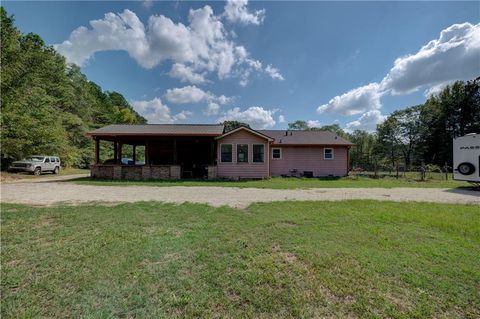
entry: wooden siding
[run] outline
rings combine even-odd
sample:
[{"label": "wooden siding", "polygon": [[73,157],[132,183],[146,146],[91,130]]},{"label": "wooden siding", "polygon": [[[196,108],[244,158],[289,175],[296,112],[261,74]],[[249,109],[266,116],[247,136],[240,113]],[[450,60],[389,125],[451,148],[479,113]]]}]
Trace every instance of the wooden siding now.
[{"label": "wooden siding", "polygon": [[[305,171],[312,171],[314,176],[326,176],[330,175],[339,176],[344,176],[348,174],[348,147],[325,147],[334,149],[334,159],[330,160],[324,160],[324,146],[285,146],[283,147],[278,147],[282,149],[282,155],[281,159],[270,159],[270,172],[271,176],[292,175],[291,171],[296,169],[300,175]],[[277,148],[277,146],[271,146],[270,149]]]},{"label": "wooden siding", "polygon": [[[269,152],[268,141],[258,136],[244,130],[239,131],[218,140],[217,155],[217,176],[220,178],[240,179],[245,178],[265,178],[269,176],[268,172]],[[265,144],[264,153],[264,163],[253,163],[253,144]],[[232,144],[232,163],[221,163],[221,144]],[[248,163],[237,163],[237,144],[248,144]]]}]

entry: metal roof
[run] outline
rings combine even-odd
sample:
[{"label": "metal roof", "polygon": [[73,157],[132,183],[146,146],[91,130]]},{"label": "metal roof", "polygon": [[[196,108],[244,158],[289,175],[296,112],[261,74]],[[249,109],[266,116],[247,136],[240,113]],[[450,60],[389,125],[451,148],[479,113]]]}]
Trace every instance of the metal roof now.
[{"label": "metal roof", "polygon": [[115,125],[110,125],[100,128],[88,133],[89,136],[130,136],[137,135],[160,136],[219,136],[223,134],[224,126],[221,124],[149,124],[133,125],[129,124],[127,125],[113,124]]},{"label": "metal roof", "polygon": [[289,130],[257,130],[261,133],[274,138],[273,145],[343,145],[348,146],[353,145],[350,141],[346,140],[334,133],[329,131],[311,131]]}]

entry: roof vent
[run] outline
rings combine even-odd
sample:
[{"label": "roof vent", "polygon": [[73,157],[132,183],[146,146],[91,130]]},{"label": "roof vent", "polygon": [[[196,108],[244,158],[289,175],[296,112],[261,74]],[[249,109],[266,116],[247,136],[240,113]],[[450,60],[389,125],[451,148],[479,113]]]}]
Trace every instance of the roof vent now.
[{"label": "roof vent", "polygon": [[339,137],[335,136],[335,140],[336,139]]},{"label": "roof vent", "polygon": [[280,138],[279,143],[282,143],[282,139],[281,140]]},{"label": "roof vent", "polygon": [[285,135],[283,136],[288,136],[288,131],[285,131]]},{"label": "roof vent", "polygon": [[290,131],[290,135],[291,137],[293,132],[291,131]]}]

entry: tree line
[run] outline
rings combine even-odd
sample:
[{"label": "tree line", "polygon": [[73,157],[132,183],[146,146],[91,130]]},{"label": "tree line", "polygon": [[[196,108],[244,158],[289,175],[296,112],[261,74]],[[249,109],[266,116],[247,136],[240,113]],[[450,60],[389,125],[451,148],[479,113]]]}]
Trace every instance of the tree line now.
[{"label": "tree line", "polygon": [[[1,41],[0,45],[1,69],[1,158],[2,170],[12,161],[34,154],[59,155],[67,166],[88,167],[94,154],[92,140],[86,136],[86,132],[110,124],[142,124],[147,120],[138,114],[120,93],[105,91],[97,84],[87,79],[78,66],[66,63],[65,59],[50,46],[46,45],[40,36],[32,33],[24,34],[15,27],[13,18],[1,6]],[[309,127],[305,121],[300,120],[287,124],[290,130],[325,130],[332,131],[354,143],[351,152],[351,167],[372,171],[377,165],[391,170],[400,165],[408,170],[420,165],[452,165],[452,138],[470,133],[480,133],[480,78],[469,81],[458,81],[446,87],[439,93],[428,98],[424,104],[395,111],[371,133],[361,130],[346,132],[337,124],[313,128]],[[225,121],[225,131],[247,124],[235,121]],[[109,152],[108,144],[101,152]]]},{"label": "tree line", "polygon": [[67,166],[86,167],[91,163],[93,152],[92,141],[85,135],[88,131],[108,124],[121,123],[146,123],[146,119],[138,114],[120,93],[105,91],[97,84],[87,79],[78,66],[66,63],[65,58],[56,52],[51,46],[47,46],[39,35],[31,33],[24,34],[15,27],[13,17],[8,15],[5,9],[0,7],[1,21],[1,118],[1,161],[3,170],[11,161],[35,154],[59,155]]},{"label": "tree line", "polygon": [[352,169],[374,170],[377,166],[389,170],[394,170],[400,166],[402,170],[414,170],[419,167],[428,165],[437,169],[446,165],[451,167],[453,162],[452,145],[453,138],[470,133],[480,133],[480,77],[469,81],[457,81],[445,87],[438,94],[432,95],[422,104],[395,111],[388,116],[385,121],[378,125],[375,131],[370,133],[362,130],[356,130],[352,132],[345,132],[336,124],[313,128],[309,127],[305,121],[299,120],[288,124],[290,130],[326,130],[334,132],[355,144],[350,153],[351,165]]}]

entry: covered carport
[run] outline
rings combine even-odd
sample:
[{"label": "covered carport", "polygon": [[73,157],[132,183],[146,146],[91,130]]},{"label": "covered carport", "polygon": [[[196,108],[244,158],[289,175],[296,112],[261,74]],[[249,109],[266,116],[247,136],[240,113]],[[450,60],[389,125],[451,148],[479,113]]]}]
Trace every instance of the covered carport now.
[{"label": "covered carport", "polygon": [[[207,124],[201,125],[179,124],[148,124],[144,125],[110,125],[88,133],[95,141],[95,162],[91,167],[91,177],[119,179],[169,179],[192,178],[215,178],[216,155],[216,146],[215,137],[222,135],[224,129],[223,125],[213,125]],[[100,157],[101,140],[113,143],[113,157],[103,161]],[[128,164],[122,163],[124,145],[131,145],[133,150],[131,160]],[[144,146],[144,163],[137,162],[138,146]]]}]

